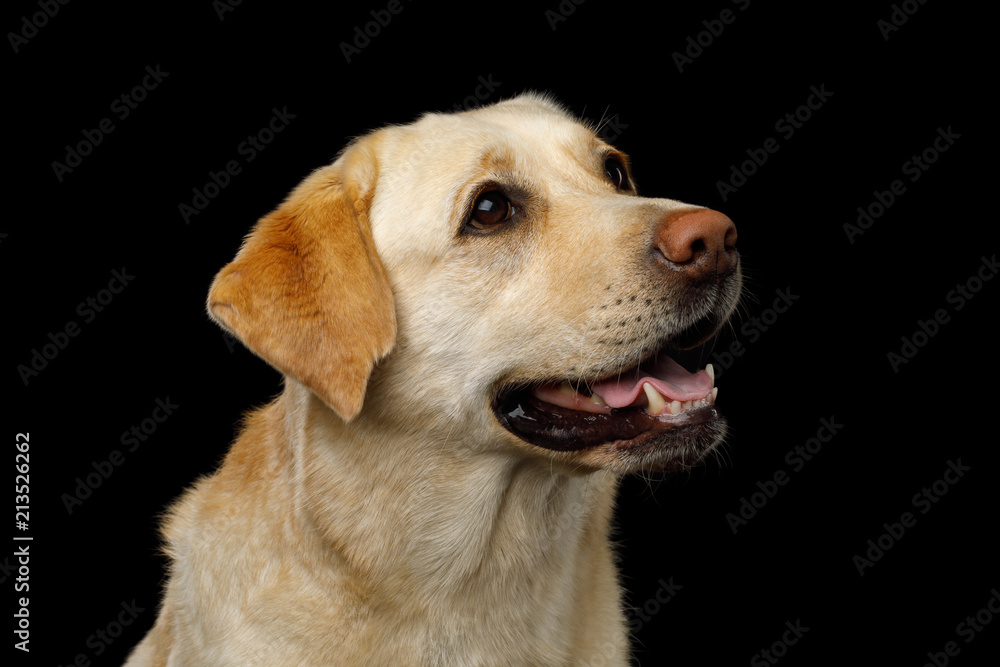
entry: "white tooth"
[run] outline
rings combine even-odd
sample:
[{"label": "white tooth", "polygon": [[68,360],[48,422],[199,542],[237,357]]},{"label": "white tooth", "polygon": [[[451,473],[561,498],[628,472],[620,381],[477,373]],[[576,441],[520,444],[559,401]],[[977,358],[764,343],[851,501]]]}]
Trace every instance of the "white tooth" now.
[{"label": "white tooth", "polygon": [[706,365],[705,370],[711,379],[713,388],[714,387],[715,377],[714,369],[711,363]]},{"label": "white tooth", "polygon": [[689,411],[692,407],[693,403],[691,400],[687,400],[681,404],[681,407],[682,411]]},{"label": "white tooth", "polygon": [[718,392],[718,388],[714,387],[710,395],[710,401],[708,402],[715,403]]},{"label": "white tooth", "polygon": [[573,395],[577,393],[568,380],[564,380],[559,386],[559,392],[569,395]]},{"label": "white tooth", "polygon": [[654,388],[648,383],[644,383],[642,386],[648,400],[647,412],[651,415],[657,415],[661,414],[666,404],[664,399],[655,388]]},{"label": "white tooth", "polygon": [[591,395],[589,400],[593,403],[600,406],[605,406],[607,405],[603,398],[595,393]]},{"label": "white tooth", "polygon": [[681,411],[681,405],[679,401],[675,400],[670,403],[669,408],[671,414],[679,414]]}]

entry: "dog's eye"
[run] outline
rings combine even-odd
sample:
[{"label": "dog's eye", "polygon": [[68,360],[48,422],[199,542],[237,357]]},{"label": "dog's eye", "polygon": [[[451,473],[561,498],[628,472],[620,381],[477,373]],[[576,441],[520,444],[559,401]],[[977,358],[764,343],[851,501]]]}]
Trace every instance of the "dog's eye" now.
[{"label": "dog's eye", "polygon": [[516,211],[508,198],[500,190],[490,190],[480,194],[475,201],[469,223],[473,228],[482,232],[492,231],[511,219]]},{"label": "dog's eye", "polygon": [[621,160],[615,157],[610,157],[605,160],[604,166],[606,174],[614,186],[618,189],[629,189],[629,184],[626,170]]}]

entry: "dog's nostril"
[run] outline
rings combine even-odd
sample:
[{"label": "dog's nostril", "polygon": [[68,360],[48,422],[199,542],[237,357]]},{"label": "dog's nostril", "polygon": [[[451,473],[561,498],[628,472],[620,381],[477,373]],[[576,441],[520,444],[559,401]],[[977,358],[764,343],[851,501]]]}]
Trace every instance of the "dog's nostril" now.
[{"label": "dog's nostril", "polygon": [[698,272],[694,265],[700,264],[699,260],[706,256],[718,257],[727,255],[726,251],[734,247],[736,240],[736,228],[732,221],[722,213],[708,209],[688,209],[671,213],[661,220],[657,229],[655,239],[656,246],[667,260],[689,271]]},{"label": "dog's nostril", "polygon": [[706,246],[705,241],[699,238],[694,240],[691,244],[690,249],[692,257],[696,257],[706,251]]}]

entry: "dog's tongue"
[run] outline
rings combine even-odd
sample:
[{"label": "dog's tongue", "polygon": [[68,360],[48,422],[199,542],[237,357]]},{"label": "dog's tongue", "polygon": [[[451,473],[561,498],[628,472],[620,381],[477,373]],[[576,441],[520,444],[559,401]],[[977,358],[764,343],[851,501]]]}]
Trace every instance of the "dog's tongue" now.
[{"label": "dog's tongue", "polygon": [[593,392],[601,396],[611,408],[620,408],[632,405],[643,392],[643,383],[649,383],[668,400],[684,401],[701,399],[712,391],[713,381],[705,370],[691,374],[669,356],[661,355],[653,369],[636,368],[616,378],[592,384],[591,388]]}]

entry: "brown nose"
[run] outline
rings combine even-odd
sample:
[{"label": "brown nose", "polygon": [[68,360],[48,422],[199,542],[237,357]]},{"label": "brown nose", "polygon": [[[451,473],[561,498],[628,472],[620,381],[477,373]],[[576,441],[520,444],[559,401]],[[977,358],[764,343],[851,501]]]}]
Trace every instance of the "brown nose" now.
[{"label": "brown nose", "polygon": [[735,269],[739,258],[735,248],[737,233],[735,225],[726,215],[711,209],[689,209],[670,213],[661,220],[655,234],[655,245],[673,267],[683,271],[695,280],[728,274]]}]

